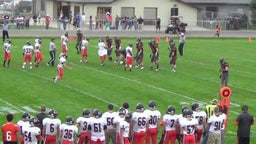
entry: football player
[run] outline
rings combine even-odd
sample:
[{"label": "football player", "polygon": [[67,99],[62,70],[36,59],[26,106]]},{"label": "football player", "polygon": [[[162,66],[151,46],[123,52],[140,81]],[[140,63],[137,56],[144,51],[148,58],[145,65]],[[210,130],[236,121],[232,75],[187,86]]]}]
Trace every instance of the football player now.
[{"label": "football player", "polygon": [[68,32],[65,33],[65,34],[61,36],[61,42],[62,54],[66,54],[67,57],[68,45],[67,47],[68,37]]},{"label": "football player", "polygon": [[24,133],[23,129],[25,129],[25,127],[30,127],[30,123],[29,122],[30,118],[30,114],[28,112],[24,112],[22,115],[22,120],[20,120],[17,122],[17,126],[19,126],[20,130],[20,144],[24,144]]},{"label": "football player", "polygon": [[143,43],[141,37],[138,37],[137,40],[136,47],[137,51],[136,56],[136,64],[135,68],[140,67],[142,69],[144,69],[143,62],[144,52]]},{"label": "football player", "polygon": [[27,63],[29,63],[30,67],[31,70],[32,68],[32,56],[34,52],[34,51],[33,47],[29,41],[28,42],[27,40],[26,45],[23,46],[23,56],[24,56],[22,68],[24,70]]},{"label": "football player", "polygon": [[149,117],[149,122],[148,120],[149,126],[147,132],[146,140],[146,144],[150,144],[151,142],[149,141],[152,141],[152,144],[156,144],[157,141],[158,127],[159,122],[161,115],[160,111],[156,109],[156,102],[152,100],[148,102],[150,103],[147,105],[150,107],[143,112],[146,113]]},{"label": "football player", "polygon": [[223,59],[222,63],[221,64],[221,85],[222,87],[227,86],[228,86],[228,82],[229,72],[229,64]]},{"label": "football player", "polygon": [[83,61],[83,58],[87,64],[88,61],[87,59],[88,57],[88,52],[89,38],[85,37],[84,38],[81,43],[81,56],[80,63],[84,62]]},{"label": "football player", "polygon": [[49,114],[49,117],[43,119],[43,131],[42,133],[44,137],[44,140],[45,144],[49,144],[56,143],[57,139],[59,135],[61,122],[60,119],[57,118],[57,114],[58,114],[56,110],[52,109],[53,110],[50,110],[48,114]]},{"label": "football player", "polygon": [[155,40],[151,40],[149,43],[151,50],[150,58],[151,58],[150,70],[153,70],[154,65],[156,65],[156,71],[160,70],[159,69],[159,49],[158,42],[157,44]]},{"label": "football player", "polygon": [[177,36],[179,36],[179,48],[178,48],[180,56],[183,56],[184,55],[184,51],[185,39],[186,39],[184,33],[181,33]]},{"label": "football player", "polygon": [[163,144],[168,144],[170,142],[171,144],[175,144],[176,138],[176,129],[178,122],[178,115],[175,114],[175,107],[173,106],[168,106],[166,114],[163,116],[162,120],[163,130],[162,134],[164,134]]},{"label": "football player", "polygon": [[77,53],[78,55],[81,51],[81,46],[83,38],[83,34],[82,34],[81,30],[77,30],[77,34],[76,32],[77,37],[77,41],[76,46]]},{"label": "football player", "polygon": [[132,116],[132,114],[131,113],[127,113],[125,116],[125,119],[124,120],[120,122],[120,127],[118,128],[120,128],[119,132],[120,130],[120,136],[119,134],[120,138],[119,137],[121,144],[130,144],[130,139],[129,141],[130,135],[130,123]]},{"label": "football player", "polygon": [[91,138],[90,133],[88,129],[88,125],[89,125],[91,119],[90,116],[91,111],[87,109],[84,109],[81,117],[77,118],[76,123],[76,124],[79,129],[80,136],[78,140],[78,144],[83,144],[83,143],[87,144],[91,144],[90,143]]},{"label": "football player", "polygon": [[206,113],[205,111],[201,111],[199,107],[199,104],[197,103],[193,103],[191,107],[191,108],[193,112],[193,117],[198,120],[198,123],[196,133],[196,144],[200,144],[201,139],[203,132],[206,128]]},{"label": "football player", "polygon": [[105,65],[105,61],[107,53],[107,47],[106,47],[103,39],[99,39],[98,48],[98,54],[100,58],[101,62],[101,66],[104,66]]},{"label": "football player", "polygon": [[116,144],[121,144],[121,137],[120,128],[120,124],[123,120],[124,121],[126,113],[126,109],[122,107],[118,110],[118,116],[115,117],[113,121],[114,125],[114,126],[116,129]]},{"label": "football player", "polygon": [[35,125],[39,123],[38,119],[36,118],[32,118],[29,120],[30,126],[28,127],[24,127],[23,132],[24,130],[24,143],[27,144],[39,144],[37,143],[43,140],[43,138],[41,135],[41,131],[40,128],[36,127]]},{"label": "football player", "polygon": [[3,144],[7,144],[9,143],[14,144],[18,144],[18,141],[19,137],[18,137],[20,129],[19,130],[19,126],[17,126],[17,125],[13,123],[13,118],[14,118],[13,114],[9,113],[6,116],[7,123],[3,124],[1,128],[2,136],[2,138]]},{"label": "football player", "polygon": [[113,45],[112,47],[113,40],[108,36],[106,36],[106,42],[107,50],[107,54],[110,62],[111,60],[112,62],[112,53]]},{"label": "football player", "polygon": [[116,59],[115,63],[118,65],[120,64],[118,63],[122,64],[120,63],[121,61],[121,49],[122,51],[121,43],[121,39],[117,37],[114,37],[115,47],[116,47],[115,51],[116,55]]},{"label": "football player", "polygon": [[145,141],[147,132],[146,134],[146,132],[148,129],[149,122],[148,124],[149,119],[148,115],[145,113],[144,112],[144,106],[140,103],[139,102],[136,106],[136,112],[133,112],[130,127],[133,133],[133,144],[143,144]]},{"label": "football player", "polygon": [[114,143],[116,143],[116,130],[114,126],[114,119],[117,115],[117,111],[116,113],[113,108],[115,107],[111,104],[109,104],[108,107],[108,111],[104,112],[102,116],[102,118],[104,118],[106,120],[107,124],[107,128],[105,136],[105,144],[109,144],[111,138],[112,143],[116,144]]},{"label": "football player", "polygon": [[128,45],[125,50],[126,50],[126,61],[124,69],[126,72],[127,66],[130,72],[131,71],[133,63],[133,56],[132,47],[132,43],[128,43]]},{"label": "football player", "polygon": [[190,144],[195,144],[195,132],[197,129],[198,121],[194,118],[193,118],[192,114],[193,116],[193,111],[189,109],[187,109],[184,111],[185,117],[186,118],[181,121],[180,122],[180,134],[183,135],[182,139],[184,144],[188,144],[192,143]]},{"label": "football player", "polygon": [[90,129],[91,135],[91,144],[105,144],[105,131],[107,128],[106,121],[103,117],[102,119],[102,113],[101,111],[96,109],[95,111],[94,109],[93,116],[95,116],[91,118],[91,121],[88,127],[89,131]]},{"label": "football player", "polygon": [[[7,68],[9,67],[11,59],[12,59],[11,54],[11,50],[10,52],[11,48],[11,39],[8,39],[4,44],[4,49],[3,47],[4,51],[4,56],[3,67],[7,66]],[[7,61],[7,65],[6,64]]]},{"label": "football player", "polygon": [[59,58],[59,64],[57,66],[57,73],[58,71],[57,77],[56,75],[53,79],[53,82],[56,83],[56,82],[64,77],[64,72],[63,71],[64,67],[71,69],[73,68],[69,66],[66,64],[66,56],[67,58],[66,54],[61,54]]},{"label": "football player", "polygon": [[74,121],[72,116],[67,116],[66,118],[66,122],[60,125],[60,134],[59,139],[62,141],[59,143],[64,144],[74,144],[72,143],[76,144],[77,143],[77,139],[78,129],[74,124]]},{"label": "football player", "polygon": [[43,57],[41,52],[42,48],[42,42],[40,36],[36,36],[38,37],[35,39],[34,47],[35,57],[35,67],[38,67],[39,63],[43,60]]},{"label": "football player", "polygon": [[169,43],[170,45],[170,49],[169,47],[170,51],[169,57],[170,59],[170,63],[172,70],[170,71],[175,72],[176,72],[176,67],[177,53],[177,47],[176,49],[175,44],[173,41]]}]

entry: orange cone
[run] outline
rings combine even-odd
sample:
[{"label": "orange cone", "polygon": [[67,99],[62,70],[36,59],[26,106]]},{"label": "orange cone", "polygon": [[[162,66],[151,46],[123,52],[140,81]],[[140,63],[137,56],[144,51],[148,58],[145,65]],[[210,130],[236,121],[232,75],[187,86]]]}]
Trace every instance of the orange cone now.
[{"label": "orange cone", "polygon": [[166,42],[169,42],[169,39],[170,38],[166,37]]},{"label": "orange cone", "polygon": [[248,39],[249,44],[250,43],[252,42],[252,38],[250,36]]}]

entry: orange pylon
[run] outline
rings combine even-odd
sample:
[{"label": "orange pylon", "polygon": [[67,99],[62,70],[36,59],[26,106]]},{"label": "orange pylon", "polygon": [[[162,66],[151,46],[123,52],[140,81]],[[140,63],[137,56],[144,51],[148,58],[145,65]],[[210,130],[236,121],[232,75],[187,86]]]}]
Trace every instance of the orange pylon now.
[{"label": "orange pylon", "polygon": [[252,38],[250,37],[248,37],[248,41],[249,43],[252,42]]}]

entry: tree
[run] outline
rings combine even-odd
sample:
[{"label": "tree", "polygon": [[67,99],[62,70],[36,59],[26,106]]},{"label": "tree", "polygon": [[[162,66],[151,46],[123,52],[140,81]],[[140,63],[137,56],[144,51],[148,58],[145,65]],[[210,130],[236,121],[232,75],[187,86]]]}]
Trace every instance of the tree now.
[{"label": "tree", "polygon": [[251,0],[250,4],[251,16],[251,23],[254,25],[256,25],[256,0]]}]

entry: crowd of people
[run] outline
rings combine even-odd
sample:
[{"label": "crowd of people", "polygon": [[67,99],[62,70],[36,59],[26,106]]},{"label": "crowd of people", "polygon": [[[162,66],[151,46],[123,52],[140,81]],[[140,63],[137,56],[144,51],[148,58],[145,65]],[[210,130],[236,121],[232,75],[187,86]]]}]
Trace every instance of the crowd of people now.
[{"label": "crowd of people", "polygon": [[[47,144],[55,143],[68,144],[76,143],[81,144],[108,144],[112,141],[112,144],[141,144],[145,143],[148,144],[152,143],[167,144],[169,143],[174,144],[177,142],[187,144],[225,144],[225,134],[227,115],[227,111],[223,111],[223,107],[219,104],[217,99],[213,99],[209,105],[204,109],[200,107],[199,103],[194,103],[190,106],[186,105],[182,106],[181,112],[177,112],[176,107],[172,105],[167,106],[165,113],[161,113],[157,108],[157,103],[153,100],[149,101],[147,109],[142,103],[138,103],[135,107],[135,111],[133,113],[130,109],[129,103],[126,102],[116,111],[113,104],[108,104],[107,109],[103,111],[99,109],[83,109],[80,117],[75,118],[69,115],[64,121],[58,118],[58,113],[55,109],[47,110],[45,105],[41,106],[41,111],[36,116],[32,117],[27,111],[22,114],[22,119],[17,122],[17,124],[13,121],[14,115],[10,113],[6,114],[7,123],[3,124],[2,129],[2,136],[4,144],[18,144],[19,141],[22,144],[26,143],[36,144],[40,142]],[[243,113],[239,115],[234,122],[238,127],[238,141],[242,144],[249,144],[250,138],[250,128],[254,123],[254,119],[248,112],[248,106],[245,104],[242,108]],[[158,133],[162,135],[162,136],[158,143]]]}]

